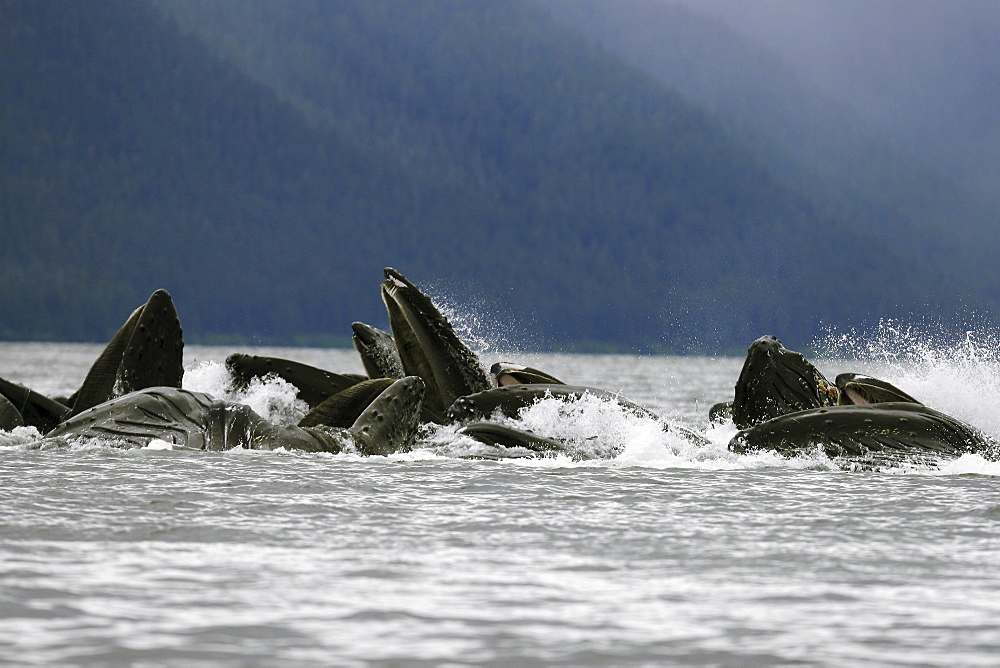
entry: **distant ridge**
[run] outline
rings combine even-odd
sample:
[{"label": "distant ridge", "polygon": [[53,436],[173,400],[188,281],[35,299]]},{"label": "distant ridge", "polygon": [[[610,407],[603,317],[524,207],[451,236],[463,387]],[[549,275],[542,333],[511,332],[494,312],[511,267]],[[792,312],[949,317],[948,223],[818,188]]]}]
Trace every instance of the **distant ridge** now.
[{"label": "distant ridge", "polygon": [[0,338],[94,340],[158,286],[171,291],[189,339],[295,343],[332,341],[347,335],[354,319],[384,324],[377,288],[383,266],[393,265],[459,309],[478,310],[513,346],[678,351],[732,349],[768,332],[792,341],[812,340],[822,323],[848,327],[885,316],[989,307],[924,261],[851,227],[803,188],[787,186],[723,125],[667,87],[555,23],[544,9],[531,2],[238,2],[194,2],[76,1],[40,3],[14,0],[0,4],[0,93],[3,117],[0,156]]}]

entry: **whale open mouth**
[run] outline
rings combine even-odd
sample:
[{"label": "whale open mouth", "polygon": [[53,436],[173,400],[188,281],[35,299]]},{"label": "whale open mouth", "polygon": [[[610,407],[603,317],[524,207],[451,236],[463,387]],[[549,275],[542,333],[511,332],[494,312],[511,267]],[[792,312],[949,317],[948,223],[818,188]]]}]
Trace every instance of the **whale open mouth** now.
[{"label": "whale open mouth", "polygon": [[844,405],[859,405],[892,402],[906,402],[919,404],[920,402],[902,390],[888,382],[877,378],[855,373],[842,373],[837,376],[836,384],[840,391],[840,397],[839,404]]},{"label": "whale open mouth", "polygon": [[429,298],[399,272],[391,268],[385,268],[385,280],[381,287],[382,296],[388,312],[392,333],[405,373],[421,377],[426,384],[425,407],[440,422],[444,421],[445,411],[458,397],[482,391],[490,387],[490,383],[476,355],[459,339],[451,325]]},{"label": "whale open mouth", "polygon": [[497,362],[490,367],[490,374],[495,385],[499,387],[521,384],[561,384],[562,381],[543,371],[514,363],[504,362]]}]

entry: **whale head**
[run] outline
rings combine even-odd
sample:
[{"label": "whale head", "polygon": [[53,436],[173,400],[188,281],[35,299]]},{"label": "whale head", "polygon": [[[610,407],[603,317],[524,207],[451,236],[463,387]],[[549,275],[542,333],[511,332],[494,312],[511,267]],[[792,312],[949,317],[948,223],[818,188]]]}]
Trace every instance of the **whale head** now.
[{"label": "whale head", "polygon": [[416,376],[408,376],[395,381],[379,394],[360,415],[348,431],[353,435],[361,453],[367,455],[384,455],[410,450],[416,438],[425,391],[424,381]]},{"label": "whale head", "polygon": [[381,330],[361,322],[353,322],[352,327],[352,338],[354,346],[361,358],[366,372],[370,378],[402,378],[404,374],[401,360],[391,335]]},{"label": "whale head", "polygon": [[732,410],[734,422],[738,428],[744,429],[769,419],[797,411],[837,404],[838,392],[836,386],[831,383],[800,353],[787,350],[775,336],[764,336],[753,342],[749,348],[745,362],[736,385]]},{"label": "whale head", "polygon": [[385,268],[385,279],[381,287],[382,296],[388,312],[392,334],[405,374],[422,377],[426,385],[425,403],[429,413],[438,416],[438,421],[442,421],[446,409],[459,397],[483,391],[490,387],[490,382],[478,358],[468,346],[459,339],[452,326],[433,303],[431,299],[399,272],[391,268]]}]

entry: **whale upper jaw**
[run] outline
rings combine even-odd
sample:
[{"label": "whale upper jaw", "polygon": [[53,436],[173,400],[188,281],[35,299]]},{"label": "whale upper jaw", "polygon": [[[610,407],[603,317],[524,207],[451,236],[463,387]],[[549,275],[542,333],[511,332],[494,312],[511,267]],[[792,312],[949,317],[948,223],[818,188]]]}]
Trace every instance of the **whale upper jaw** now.
[{"label": "whale upper jaw", "polygon": [[477,356],[459,339],[452,326],[440,312],[429,297],[397,271],[386,267],[381,292],[389,317],[391,330],[405,373],[421,377],[426,383],[425,403],[429,413],[443,421],[446,409],[459,397],[488,389],[491,384]]}]

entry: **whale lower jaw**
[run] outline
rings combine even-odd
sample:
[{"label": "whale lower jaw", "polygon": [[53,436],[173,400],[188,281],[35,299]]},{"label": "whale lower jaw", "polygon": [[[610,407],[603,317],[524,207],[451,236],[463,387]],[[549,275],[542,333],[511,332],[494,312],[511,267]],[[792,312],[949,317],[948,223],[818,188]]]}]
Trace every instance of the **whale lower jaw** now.
[{"label": "whale lower jaw", "polygon": [[789,457],[821,453],[845,468],[884,468],[911,464],[932,466],[968,453],[996,454],[998,446],[983,434],[956,419],[922,405],[905,402],[830,407],[806,410],[777,417],[740,432],[731,440],[728,447],[731,451],[742,454],[768,450]]}]

